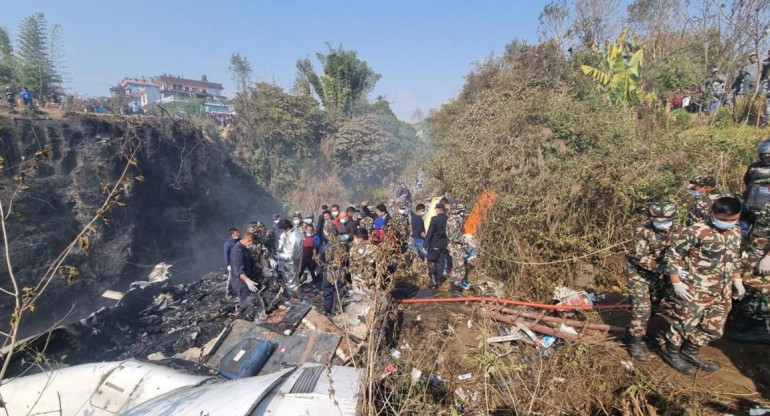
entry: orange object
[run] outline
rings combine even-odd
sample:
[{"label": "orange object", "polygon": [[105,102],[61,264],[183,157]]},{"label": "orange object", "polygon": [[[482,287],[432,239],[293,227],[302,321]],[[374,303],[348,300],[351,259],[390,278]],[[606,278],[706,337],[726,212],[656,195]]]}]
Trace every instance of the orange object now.
[{"label": "orange object", "polygon": [[480,223],[484,220],[491,210],[497,198],[497,194],[493,191],[485,190],[481,194],[474,207],[471,213],[466,220],[462,232],[465,234],[470,234],[475,235]]},{"label": "orange object", "polygon": [[531,302],[502,299],[486,297],[459,297],[457,298],[431,298],[409,299],[405,299],[398,301],[403,304],[424,303],[429,303],[433,302],[438,303],[461,302],[471,301],[472,302],[486,302],[522,306],[530,307],[538,309],[563,310],[594,310],[617,309],[624,309],[632,306],[628,304],[606,305],[580,306],[541,304]]}]

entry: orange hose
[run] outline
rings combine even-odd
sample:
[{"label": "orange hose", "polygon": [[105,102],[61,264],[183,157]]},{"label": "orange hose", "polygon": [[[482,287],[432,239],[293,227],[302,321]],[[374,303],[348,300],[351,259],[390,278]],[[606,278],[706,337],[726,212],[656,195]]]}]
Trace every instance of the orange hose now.
[{"label": "orange hose", "polygon": [[541,304],[530,302],[484,297],[460,297],[458,298],[435,298],[413,299],[404,299],[397,302],[404,304],[431,303],[432,302],[438,303],[459,302],[486,302],[529,307],[539,309],[562,310],[597,310],[622,309],[632,307],[628,304],[608,305],[580,306],[557,305]]}]

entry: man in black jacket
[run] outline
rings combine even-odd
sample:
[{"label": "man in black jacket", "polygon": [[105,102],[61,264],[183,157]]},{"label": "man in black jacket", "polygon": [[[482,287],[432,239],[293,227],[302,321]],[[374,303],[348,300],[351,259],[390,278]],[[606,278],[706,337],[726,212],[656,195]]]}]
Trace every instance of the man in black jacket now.
[{"label": "man in black jacket", "polygon": [[448,253],[447,249],[449,242],[447,235],[447,225],[448,217],[446,213],[444,205],[439,204],[435,207],[436,211],[436,215],[431,219],[425,239],[424,245],[427,249],[427,256],[430,281],[430,288],[435,289],[444,279],[444,269],[447,263]]},{"label": "man in black jacket", "polygon": [[239,316],[251,303],[248,302],[248,298],[251,293],[257,291],[257,284],[253,281],[254,275],[254,264],[248,248],[253,242],[253,233],[245,233],[242,237],[230,250],[230,263],[232,270],[232,279],[231,284],[239,300],[239,309],[235,312],[234,316]]}]

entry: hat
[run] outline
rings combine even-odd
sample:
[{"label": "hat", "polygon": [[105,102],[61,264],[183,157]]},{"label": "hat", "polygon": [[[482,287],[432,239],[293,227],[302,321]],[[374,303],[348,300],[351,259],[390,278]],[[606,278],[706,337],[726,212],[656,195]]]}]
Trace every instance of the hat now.
[{"label": "hat", "polygon": [[275,220],[279,220],[277,219],[281,218],[280,214],[273,214],[272,219]]},{"label": "hat", "polygon": [[656,201],[651,204],[648,212],[651,218],[659,218],[672,219],[677,218],[677,207],[673,202],[666,200]]},{"label": "hat", "polygon": [[748,56],[750,57],[753,56],[758,56],[758,53],[754,51],[750,51]]},{"label": "hat", "polygon": [[716,187],[716,180],[714,176],[709,174],[701,174],[689,180],[690,188],[698,186],[707,186]]},{"label": "hat", "polygon": [[458,203],[451,207],[451,213],[459,213],[464,212],[466,208],[465,208],[464,204]]},{"label": "hat", "polygon": [[313,219],[314,217],[312,213],[308,213],[305,217],[306,219],[308,218]]}]

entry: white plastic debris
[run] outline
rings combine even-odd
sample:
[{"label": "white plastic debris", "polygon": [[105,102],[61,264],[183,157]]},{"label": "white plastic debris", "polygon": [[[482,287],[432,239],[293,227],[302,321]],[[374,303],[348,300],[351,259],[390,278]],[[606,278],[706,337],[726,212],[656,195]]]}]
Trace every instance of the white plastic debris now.
[{"label": "white plastic debris", "polygon": [[416,368],[412,368],[411,373],[411,377],[412,381],[416,383],[417,382],[419,381],[422,375],[422,371]]},{"label": "white plastic debris", "polygon": [[458,376],[458,380],[463,381],[468,380],[472,378],[472,373],[466,373]]},{"label": "white plastic debris", "polygon": [[468,320],[467,323],[467,328],[469,328],[469,329],[473,327],[473,324],[471,320]]},{"label": "white plastic debris", "polygon": [[390,351],[392,357],[395,359],[400,359],[401,357],[401,352],[398,350],[394,348]]},{"label": "white plastic debris", "polygon": [[564,286],[560,286],[554,289],[553,300],[557,301],[559,305],[580,306],[592,306],[593,304],[587,292],[583,291],[578,291]]},{"label": "white plastic debris", "polygon": [[625,369],[629,371],[633,371],[634,369],[634,364],[630,361],[625,360],[621,360],[620,363]]},{"label": "white plastic debris", "polygon": [[562,322],[558,329],[561,332],[567,334],[578,335],[578,332],[572,327],[563,323]]}]

